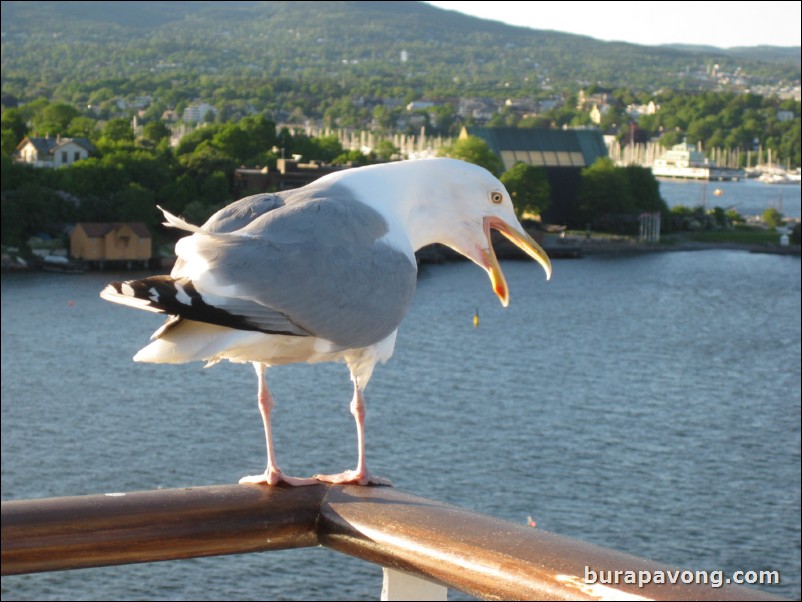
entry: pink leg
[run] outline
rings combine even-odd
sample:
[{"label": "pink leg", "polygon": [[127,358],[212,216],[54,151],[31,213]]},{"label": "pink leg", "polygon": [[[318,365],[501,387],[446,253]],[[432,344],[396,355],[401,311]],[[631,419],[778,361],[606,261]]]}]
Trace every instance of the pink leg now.
[{"label": "pink leg", "polygon": [[364,421],[366,412],[365,401],[359,386],[355,382],[354,389],[354,397],[350,405],[351,412],[355,419],[357,429],[358,461],[356,469],[333,475],[314,475],[317,480],[337,484],[374,485],[380,485],[393,486],[389,480],[373,476],[367,469],[365,457],[364,428]]},{"label": "pink leg", "polygon": [[238,483],[252,483],[274,485],[283,482],[293,486],[311,485],[319,483],[315,478],[297,478],[284,475],[275,461],[275,453],[273,447],[272,433],[270,416],[274,403],[273,399],[266,382],[266,365],[258,363],[254,363],[258,378],[258,403],[264,426],[267,450],[267,466],[264,474],[243,477]]}]

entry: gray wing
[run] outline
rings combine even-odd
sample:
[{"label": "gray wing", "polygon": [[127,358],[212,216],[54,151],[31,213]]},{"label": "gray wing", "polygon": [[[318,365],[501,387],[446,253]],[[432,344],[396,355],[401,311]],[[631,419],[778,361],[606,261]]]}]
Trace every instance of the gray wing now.
[{"label": "gray wing", "polygon": [[[243,198],[228,205],[211,216],[201,228],[205,231],[211,233],[228,233],[236,231],[246,226],[258,217],[284,205],[284,199],[273,193],[263,193]],[[173,275],[180,274],[184,268],[185,260],[179,256],[172,271]]]},{"label": "gray wing", "polygon": [[228,205],[211,216],[202,227],[207,232],[233,232],[246,226],[258,217],[284,205],[284,201],[280,196],[270,193],[264,193],[243,198]]},{"label": "gray wing", "polygon": [[288,199],[285,205],[259,215],[243,227],[233,232],[193,235],[190,247],[197,258],[182,256],[186,266],[172,276],[190,276],[201,258],[204,271],[192,276],[194,287],[208,304],[244,318],[256,326],[269,323],[269,328],[293,332],[307,332],[346,348],[366,346],[381,340],[396,329],[408,309],[416,285],[416,266],[409,256],[380,240],[387,231],[387,224],[379,213],[347,195],[334,199],[330,188],[325,198],[319,198],[307,191]]}]

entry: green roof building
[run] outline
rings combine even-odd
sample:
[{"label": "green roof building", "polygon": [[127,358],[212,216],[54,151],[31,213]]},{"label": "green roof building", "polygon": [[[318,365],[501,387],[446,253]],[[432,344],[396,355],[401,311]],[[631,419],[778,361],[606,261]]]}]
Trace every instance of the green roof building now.
[{"label": "green roof building", "polygon": [[459,138],[473,136],[482,139],[501,160],[506,171],[519,161],[532,165],[546,168],[551,189],[552,204],[542,215],[543,222],[579,226],[574,221],[574,210],[582,169],[591,166],[598,158],[609,156],[601,133],[597,130],[516,128],[507,127],[463,127]]}]

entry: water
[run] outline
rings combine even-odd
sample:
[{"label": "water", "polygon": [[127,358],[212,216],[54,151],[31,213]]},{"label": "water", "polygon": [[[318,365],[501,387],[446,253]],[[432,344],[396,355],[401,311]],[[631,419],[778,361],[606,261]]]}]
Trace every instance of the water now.
[{"label": "water", "polygon": [[[691,569],[779,570],[783,584],[766,590],[800,598],[800,259],[727,250],[558,261],[550,283],[533,262],[507,262],[503,266],[511,288],[511,307],[501,309],[483,272],[469,263],[424,267],[413,306],[399,333],[395,357],[377,370],[368,390],[368,456],[372,469],[403,490],[522,523],[532,514],[540,528]],[[18,274],[2,276],[2,499],[18,499],[228,483],[263,469],[263,434],[255,402],[256,380],[251,367],[226,363],[210,368],[135,364],[129,359],[161,322],[158,316],[103,302],[96,293],[117,274]],[[322,548],[2,578],[2,600],[109,599],[377,599],[381,582],[380,568]],[[355,461],[355,432],[348,409],[350,382],[344,365],[284,366],[267,372],[277,401],[275,427],[279,460],[289,474],[306,475],[352,467]],[[471,325],[475,310],[482,316],[478,330]]]},{"label": "water", "polygon": [[800,219],[800,185],[768,185],[756,180],[748,180],[737,182],[712,182],[681,180],[660,180],[661,194],[670,207],[683,204],[688,207],[705,206],[710,209],[717,206],[727,209],[733,208],[744,217],[748,216],[761,215],[767,208],[777,208],[785,217]]}]

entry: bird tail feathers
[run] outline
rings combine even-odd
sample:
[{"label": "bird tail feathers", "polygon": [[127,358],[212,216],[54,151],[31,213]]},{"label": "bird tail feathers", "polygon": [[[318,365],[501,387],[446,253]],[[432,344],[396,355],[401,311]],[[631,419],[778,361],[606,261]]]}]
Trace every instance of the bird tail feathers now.
[{"label": "bird tail feathers", "polygon": [[100,297],[108,301],[157,313],[178,313],[170,311],[170,304],[175,305],[177,295],[174,279],[168,276],[156,276],[139,280],[120,282],[112,282],[101,291]]},{"label": "bird tail feathers", "polygon": [[179,217],[175,216],[165,209],[157,205],[158,209],[162,211],[166,220],[164,223],[165,226],[171,227],[199,234],[209,234],[208,232],[199,227],[189,223]]},{"label": "bird tail feathers", "polygon": [[135,362],[176,364],[197,361],[207,361],[206,366],[212,365],[224,357],[235,362],[249,362],[247,350],[241,353],[242,357],[231,350],[257,348],[264,345],[264,337],[263,333],[233,330],[217,325],[179,319],[169,324],[169,328],[154,334],[155,340],[140,350],[133,358]]}]

